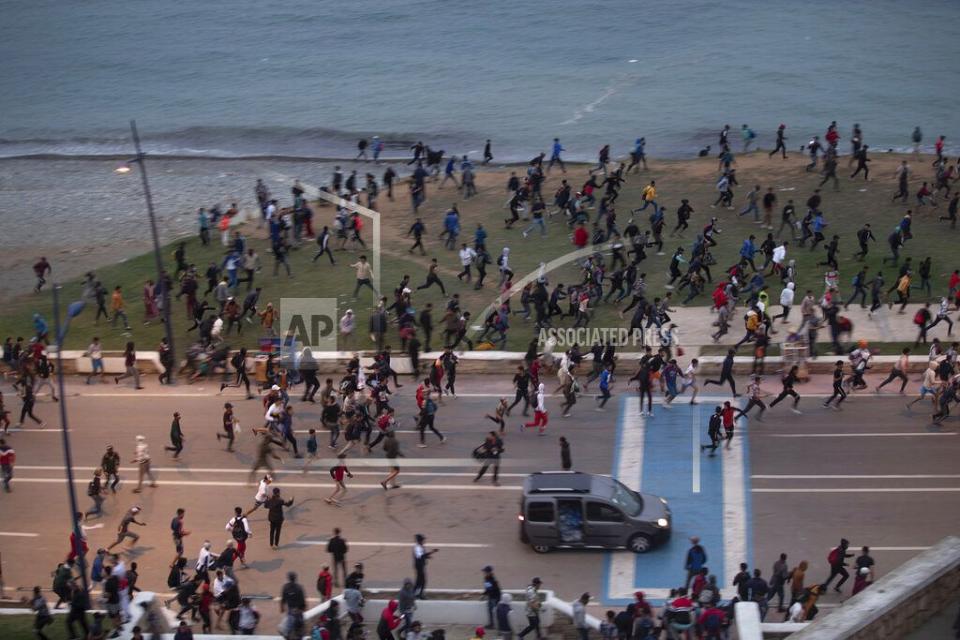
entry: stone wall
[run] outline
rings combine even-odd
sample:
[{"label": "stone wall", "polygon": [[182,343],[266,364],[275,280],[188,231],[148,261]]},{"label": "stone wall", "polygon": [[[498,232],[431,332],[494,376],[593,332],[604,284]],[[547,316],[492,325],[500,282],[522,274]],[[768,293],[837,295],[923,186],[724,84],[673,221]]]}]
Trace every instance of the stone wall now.
[{"label": "stone wall", "polygon": [[845,602],[842,606],[810,624],[804,630],[790,636],[790,640],[899,640],[926,622],[930,617],[955,601],[960,591],[960,537],[949,536],[877,581],[865,590]]}]

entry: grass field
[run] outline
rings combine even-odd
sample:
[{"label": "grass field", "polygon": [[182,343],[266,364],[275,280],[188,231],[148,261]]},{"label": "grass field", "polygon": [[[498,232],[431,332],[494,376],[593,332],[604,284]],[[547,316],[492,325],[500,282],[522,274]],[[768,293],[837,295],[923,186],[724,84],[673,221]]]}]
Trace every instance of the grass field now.
[{"label": "grass field", "polygon": [[[736,215],[753,184],[774,188],[779,200],[773,226],[779,227],[779,209],[791,198],[802,216],[804,203],[819,181],[818,174],[805,172],[806,157],[794,152],[787,161],[761,152],[738,158],[738,181],[734,211],[709,206],[715,200],[716,160],[712,158],[683,161],[651,161],[651,170],[630,175],[617,203],[618,223],[623,230],[645,184],[655,178],[660,205],[667,208],[664,256],[657,256],[652,248],[640,269],[646,272],[650,295],[661,295],[671,252],[679,245],[687,248],[712,215],[717,215],[722,231],[715,254],[714,279],[735,260],[743,239],[754,233],[758,246],[766,234],[749,217]],[[471,242],[476,223],[483,223],[488,232],[487,247],[494,260],[504,245],[511,248],[511,264],[517,279],[537,269],[539,264],[572,251],[568,227],[558,216],[549,220],[547,237],[521,237],[521,223],[511,230],[504,229],[506,182],[510,170],[523,174],[523,167],[489,170],[478,175],[479,195],[466,201],[451,187],[439,191],[434,183],[428,184],[428,199],[419,212],[428,228],[426,257],[407,253],[412,241],[404,237],[413,219],[403,185],[397,188],[395,203],[381,196],[383,293],[392,302],[392,291],[402,274],[409,274],[414,288],[423,282],[430,257],[438,257],[447,293],[460,292],[463,308],[472,312],[475,321],[496,296],[496,264],[488,267],[488,286],[479,292],[456,281],[459,262],[456,251],[445,250],[439,237],[444,211],[455,201],[461,211],[462,241]],[[885,239],[909,207],[890,201],[896,185],[893,174],[902,157],[884,154],[873,159],[870,181],[842,179],[839,192],[827,184],[822,191],[828,238],[834,233],[840,235],[841,291],[848,291],[858,265],[851,258],[856,249],[855,231],[869,221],[877,239],[865,264],[873,274],[888,251]],[[364,335],[373,300],[367,291],[353,300],[354,270],[349,267],[361,251],[336,251],[337,266],[331,267],[325,257],[313,265],[314,244],[308,242],[290,254],[294,277],[275,276],[265,231],[248,224],[243,230],[261,256],[264,269],[256,278],[264,288],[261,303],[287,297],[336,297],[340,314],[352,307],[358,316],[358,336]],[[119,349],[130,338],[142,349],[155,349],[164,330],[158,323],[144,327],[141,293],[145,280],[156,277],[152,254],[97,269],[97,276],[110,291],[117,283],[123,286],[132,328],[130,337],[107,324],[93,325],[94,307],[90,306],[74,321],[66,344],[73,348],[83,348],[98,334],[108,349]],[[956,232],[936,217],[946,213],[943,201],[939,208],[926,207],[914,215],[913,236],[901,256],[912,256],[915,263],[927,255],[933,256],[934,295],[943,293],[947,276],[957,265],[955,246]],[[47,289],[43,293],[24,295],[8,301],[0,315],[1,336],[32,335],[31,314],[37,310],[52,324],[51,297]],[[824,250],[812,251],[791,245],[787,257],[798,259],[798,290],[822,290]],[[210,247],[202,247],[195,237],[187,238],[187,258],[202,272],[210,261],[222,262],[223,252],[216,236]],[[680,198],[688,198],[695,210],[689,231],[681,238],[669,238]],[[542,192],[549,201],[561,178],[567,178],[576,191],[586,179],[586,167],[569,167],[567,175],[551,174]],[[507,348],[522,351],[533,334],[531,324],[514,315]],[[435,307],[434,322],[439,325],[446,299],[437,287],[413,294],[416,309],[431,301]],[[173,308],[178,353],[196,334],[187,334],[184,304],[176,302]],[[624,326],[612,305],[602,305],[595,311],[591,326],[615,327]],[[550,285],[581,280],[575,263],[549,273]],[[915,172],[911,194],[919,187],[919,181],[930,179],[929,157],[912,162]],[[247,325],[244,335],[230,344],[256,346],[260,327]],[[332,222],[334,212],[331,206],[316,206],[315,229]],[[63,301],[80,297],[80,279],[64,283]],[[173,270],[172,245],[162,250],[168,269]],[[709,289],[690,304],[709,304]],[[647,211],[636,216],[641,229],[648,227]],[[779,299],[779,283],[771,282],[771,301]],[[282,183],[271,184],[274,193],[288,194]],[[7,274],[7,278],[32,278],[32,273]],[[892,266],[883,270],[888,283],[895,275]],[[370,344],[362,337],[360,347]],[[369,244],[368,224],[364,235]]]},{"label": "grass field", "polygon": [[[34,640],[38,637],[34,634],[33,628],[34,616],[30,614],[24,615],[8,615],[0,616],[0,636],[5,640]],[[68,636],[65,623],[66,615],[55,615],[52,623],[44,628],[44,634],[51,640],[68,640]],[[88,614],[88,625],[92,620],[92,615]],[[108,622],[108,635],[110,626]],[[74,628],[80,628],[76,624]]]}]

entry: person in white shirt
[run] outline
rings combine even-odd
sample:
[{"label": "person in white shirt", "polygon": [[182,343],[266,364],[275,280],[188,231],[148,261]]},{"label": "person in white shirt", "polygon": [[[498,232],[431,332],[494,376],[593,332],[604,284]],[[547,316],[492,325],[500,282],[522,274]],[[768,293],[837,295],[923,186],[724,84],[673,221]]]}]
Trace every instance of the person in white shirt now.
[{"label": "person in white shirt", "polygon": [[788,241],[783,241],[781,245],[775,247],[772,256],[772,264],[773,262],[772,273],[775,274],[780,273],[786,260]]},{"label": "person in white shirt", "polygon": [[806,619],[804,609],[804,605],[799,600],[790,606],[787,617],[789,622],[805,622]]},{"label": "person in white shirt", "polygon": [[196,565],[197,574],[202,575],[206,578],[209,570],[213,565],[218,555],[211,551],[211,543],[209,540],[205,540],[198,555],[198,559]]},{"label": "person in white shirt", "polygon": [[536,404],[534,420],[524,424],[524,427],[539,427],[539,435],[545,435],[545,430],[548,423],[548,414],[545,407],[545,384],[541,382],[538,387],[536,398]]},{"label": "person in white shirt", "polygon": [[683,383],[680,391],[681,395],[687,388],[692,388],[693,390],[690,402],[693,405],[697,404],[696,399],[700,388],[696,379],[699,361],[695,357],[686,368],[683,375]]},{"label": "person in white shirt", "polygon": [[477,252],[465,243],[463,243],[459,252],[459,256],[462,268],[461,272],[457,273],[457,279],[463,281],[464,275],[468,284],[472,279],[471,267],[477,256]]},{"label": "person in white shirt", "polygon": [[344,349],[348,349],[352,346],[353,335],[355,327],[355,317],[352,309],[347,309],[345,313],[341,318],[339,322],[339,327],[341,344],[339,345]]},{"label": "person in white shirt", "polygon": [[775,320],[778,318],[783,318],[782,323],[787,323],[790,310],[793,305],[795,296],[795,283],[789,281],[780,294],[780,304],[782,308],[782,312],[771,319]]},{"label": "person in white shirt", "polygon": [[157,487],[156,479],[150,468],[150,457],[146,439],[143,435],[136,435],[136,445],[135,456],[133,462],[138,465],[138,486],[132,491],[135,493],[141,493],[144,476],[149,477],[151,487]]},{"label": "person in white shirt", "polygon": [[92,373],[86,378],[86,384],[90,384],[95,376],[99,376],[101,384],[103,382],[104,372],[102,346],[98,337],[94,337],[85,354],[91,359]]},{"label": "person in white shirt", "polygon": [[247,516],[265,503],[270,494],[270,486],[273,481],[271,476],[267,473],[261,480],[254,498],[254,506],[242,515],[245,517]]}]

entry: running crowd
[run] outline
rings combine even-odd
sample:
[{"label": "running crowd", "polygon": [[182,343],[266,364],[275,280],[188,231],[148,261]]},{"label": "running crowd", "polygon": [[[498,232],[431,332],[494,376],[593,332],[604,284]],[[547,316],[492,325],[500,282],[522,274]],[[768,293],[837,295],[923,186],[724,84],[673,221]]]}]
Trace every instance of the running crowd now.
[{"label": "running crowd", "polygon": [[[796,261],[788,256],[792,246],[826,249],[823,293],[807,292],[799,303],[801,322],[786,338],[816,357],[818,331],[827,328],[837,359],[828,407],[839,409],[849,393],[868,388],[864,378],[874,352],[864,340],[849,350],[839,340],[853,329],[841,310],[871,294],[871,313],[892,307],[891,292],[903,313],[915,285],[912,258],[900,261],[899,251],[912,238],[910,210],[886,239],[897,276],[888,290],[882,273],[857,272],[849,299],[840,298],[839,235],[828,236],[821,192],[810,194],[802,217],[791,199],[780,208],[780,229],[773,233],[773,217],[780,204],[773,189],[751,188],[740,212],[771,232],[758,243],[754,235],[744,238],[736,260],[714,281],[710,268],[722,232],[714,215],[689,247],[678,246],[669,259],[670,282],[661,297],[648,294],[643,265],[649,248],[664,256],[667,209],[659,203],[656,182],[651,179],[621,232],[616,210],[620,190],[630,174],[647,169],[645,139],[639,138],[626,162],[614,162],[606,145],[578,191],[564,179],[548,205],[541,190],[554,167],[566,174],[561,141],[529,162],[525,177],[509,176],[507,229],[523,220],[522,238],[545,233],[558,214],[577,249],[595,248],[580,263],[582,279],[575,285],[552,284],[544,271],[515,294],[508,246],[492,260],[482,223],[464,243],[455,205],[442,218],[446,248],[459,251],[459,283],[484,288],[488,265],[495,265],[501,301],[484,318],[478,335],[456,291],[448,296],[436,257],[419,287],[404,274],[389,298],[380,297],[368,326],[377,348],[373,364],[364,368],[356,355],[339,381],[321,380],[308,359],[293,363],[271,356],[266,372],[263,425],[252,428],[256,450],[249,478],[260,481],[252,507],[222,514],[229,537],[224,546],[203,540],[194,563],[184,552],[186,509],[178,509],[169,524],[175,552],[167,584],[174,592],[180,618],[199,622],[204,632],[227,624],[233,633],[253,633],[260,616],[250,599],[242,596],[235,568],[245,568],[250,513],[262,506],[268,513],[270,548],[279,549],[285,510],[294,504],[274,482],[275,463],[287,454],[304,459],[304,472],[321,456],[318,431],[310,428],[301,454],[289,392],[303,383],[301,402],[319,403],[335,463],[329,469],[336,488],[324,500],[334,508],[347,503],[350,453],[372,454],[380,444],[389,469],[380,482],[384,491],[399,489],[401,448],[391,396],[400,386],[387,337],[395,326],[401,353],[410,357],[416,382],[416,447],[427,447],[428,430],[441,446],[446,439],[438,425],[444,395],[456,397],[457,349],[505,344],[512,316],[520,315],[541,330],[573,317],[573,327],[587,327],[596,306],[612,303],[632,329],[656,329],[631,377],[651,418],[655,388],[667,407],[689,389],[692,404],[703,386],[728,384],[735,399],[734,357],[744,344],[753,348],[753,369],[742,410],[729,401],[717,406],[707,423],[709,455],[733,438],[735,421],[757,409],[760,421],[767,407],[761,386],[766,352],[778,318],[786,324],[796,297]],[[166,306],[181,300],[198,336],[180,372],[166,340],[159,344],[162,384],[178,372],[194,380],[221,371],[236,378],[219,389],[240,388],[252,399],[250,359],[245,349],[233,353],[225,339],[256,321],[262,336],[276,336],[276,313],[271,302],[261,303],[261,257],[229,223],[238,210],[235,204],[223,214],[215,207],[198,211],[200,240],[208,245],[212,227],[218,227],[226,258],[201,270],[187,260],[184,243],[174,253],[176,268],[143,285],[144,323],[158,319]],[[497,483],[509,416],[519,405],[524,418],[517,427],[547,435],[550,397],[560,393],[563,418],[595,382],[594,410],[604,411],[619,373],[616,346],[600,341],[558,352],[535,337],[512,379],[514,399],[500,398],[487,418],[496,425],[473,450],[479,468],[474,480]],[[317,258],[336,264],[333,248],[365,249],[362,218],[353,205],[376,206],[381,188],[373,174],[346,176],[337,168],[327,192],[343,197],[332,226],[314,230],[314,213],[299,182],[292,187],[293,206],[283,209],[259,180],[255,192],[270,239],[275,274],[291,274],[289,251],[309,238],[317,241]],[[641,593],[626,612],[609,612],[599,633],[605,638],[679,637],[725,638],[733,605],[721,606],[719,588],[706,567],[706,553],[695,538],[687,558],[687,579],[657,618]],[[335,530],[328,544],[333,574],[325,564],[316,583],[322,601],[343,581],[348,626],[342,628],[335,601],[312,629],[305,629],[306,596],[293,572],[279,597],[285,637],[362,638],[363,566],[346,575],[347,545]],[[737,307],[744,306],[744,336],[728,353],[717,380],[700,380],[698,359],[681,366],[670,315],[675,295],[689,288],[682,305],[708,291],[717,315],[715,341],[727,333]],[[805,584],[806,560],[789,569],[783,553],[767,579],[744,565],[734,581],[738,599],[758,602],[765,616],[774,596],[789,620],[812,620],[818,597],[838,574],[846,582],[847,541],[829,555],[830,576],[823,584]],[[128,615],[129,600],[138,589],[137,564],[111,552],[120,543],[137,544],[142,506],[133,503],[118,522],[116,541],[92,554],[87,572],[115,629]],[[21,401],[19,428],[28,417],[43,426],[33,411],[37,394],[46,387],[56,401],[47,320],[35,313],[30,340],[6,338],[2,353]],[[407,581],[375,625],[380,638],[427,638],[415,618],[415,599],[425,597],[427,563],[432,554],[418,533],[411,550],[416,578]],[[452,182],[466,199],[475,194],[473,162],[416,144],[409,187],[414,216],[425,200],[427,181]],[[71,638],[77,625],[91,638],[103,633],[103,614],[87,623],[90,595],[81,586],[78,555],[87,555],[87,542],[71,538],[69,556],[54,572],[54,593],[71,608],[66,621]],[[917,402],[931,395],[934,421],[943,420],[958,397],[957,344],[945,345],[934,338]],[[946,220],[956,226],[958,169],[943,156],[943,136],[939,138],[932,182],[916,193],[916,207],[937,206],[940,195],[948,199]],[[117,492],[121,457],[108,445],[86,489],[93,506],[77,519],[101,518],[106,497]],[[952,332],[951,303],[960,306],[960,272],[955,270],[934,314],[926,304],[913,319],[919,331],[914,349],[927,342],[927,331],[942,322]],[[92,271],[84,278],[84,295],[113,326],[130,327],[121,286],[114,287],[107,310],[107,290]],[[736,171],[728,125],[720,132],[716,206],[733,208]],[[816,135],[806,147],[812,172],[823,162],[823,185],[837,178],[839,133],[833,122],[821,143]],[[508,638],[511,595],[500,591],[491,566],[483,569],[491,628]],[[137,435],[133,460],[138,468],[137,494],[156,485],[146,438]],[[526,591],[524,611],[530,625],[517,635],[539,634],[539,578]],[[783,371],[782,388],[770,408],[790,397],[792,410],[799,413],[798,366]],[[225,402],[219,438],[231,452],[241,431],[231,402]],[[448,300],[437,323],[431,303],[416,311],[414,293],[435,286]],[[869,175],[867,149],[858,125],[852,134],[854,177]],[[877,392],[897,379],[903,394],[913,352],[905,347],[892,373],[875,387]],[[873,562],[866,547],[856,560],[855,593],[872,582]],[[363,254],[356,260],[354,296],[373,285],[371,264]],[[96,336],[87,349],[94,370],[86,382],[104,381],[103,350]],[[172,416],[169,451],[176,459],[186,443],[179,411]],[[13,448],[0,439],[4,489],[10,492],[15,460]],[[141,389],[134,342],[126,342],[124,377]],[[352,347],[357,323],[349,309],[337,324],[342,347]],[[682,199],[670,237],[683,237],[695,209]],[[40,640],[51,616],[39,586],[33,600]],[[920,290],[931,296],[932,260],[924,257],[917,266]],[[875,238],[868,223],[857,232],[858,258],[865,259]],[[894,200],[907,201],[911,167],[903,161]],[[575,624],[587,638],[584,608],[591,598],[586,594],[574,604]],[[422,254],[426,225],[416,217],[408,234]],[[53,269],[44,257],[34,267],[39,293]],[[389,165],[380,183],[390,200],[399,174]],[[421,361],[421,354],[431,352],[435,326],[441,335],[439,356]],[[779,280],[781,313],[774,315],[769,290]],[[774,151],[786,158],[785,127],[780,125]],[[560,438],[562,465],[570,469],[570,444]],[[6,436],[11,424],[0,394],[0,422]],[[744,124],[742,145],[746,152],[756,135]],[[649,228],[641,229],[638,214],[649,209]],[[374,139],[373,156],[378,161],[382,143]],[[493,158],[488,140],[483,164]]]}]

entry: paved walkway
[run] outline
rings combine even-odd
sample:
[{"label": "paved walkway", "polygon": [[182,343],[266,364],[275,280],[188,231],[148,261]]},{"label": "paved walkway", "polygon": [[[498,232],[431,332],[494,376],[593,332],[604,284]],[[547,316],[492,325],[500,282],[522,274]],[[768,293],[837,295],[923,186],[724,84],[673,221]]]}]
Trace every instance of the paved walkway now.
[{"label": "paved walkway", "polygon": [[[856,339],[865,339],[871,342],[902,342],[916,340],[919,328],[913,324],[913,317],[922,304],[909,304],[903,314],[898,313],[898,306],[889,309],[886,305],[869,317],[867,310],[854,305],[840,314],[850,319],[853,325],[852,337]],[[716,313],[706,306],[684,307],[677,306],[670,318],[679,326],[679,344],[694,346],[714,344],[712,335],[717,329],[713,324],[716,320]],[[729,332],[721,338],[718,344],[733,345],[743,337],[744,333],[742,317],[747,311],[742,307],[738,307],[731,320]],[[785,329],[796,328],[800,321],[800,311],[798,303],[791,310],[789,323],[783,325],[781,320],[776,321],[775,328],[778,332],[774,340],[786,338]],[[943,322],[930,332],[929,339],[937,337],[942,341],[947,340],[947,324]],[[821,342],[829,342],[829,330],[822,330],[818,337]],[[782,310],[776,303],[772,308],[774,315]],[[931,304],[931,315],[936,315],[937,307]],[[951,317],[955,322],[957,317]]]}]

